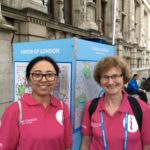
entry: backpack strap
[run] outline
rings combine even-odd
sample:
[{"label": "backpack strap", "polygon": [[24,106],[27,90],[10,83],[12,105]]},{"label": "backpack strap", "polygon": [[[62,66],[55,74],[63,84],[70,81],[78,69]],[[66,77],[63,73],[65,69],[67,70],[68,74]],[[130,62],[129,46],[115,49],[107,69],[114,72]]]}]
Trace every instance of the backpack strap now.
[{"label": "backpack strap", "polygon": [[19,113],[18,125],[20,126],[20,125],[22,118],[22,108],[21,101],[19,100],[16,102],[18,103]]},{"label": "backpack strap", "polygon": [[135,97],[131,96],[128,96],[128,100],[132,109],[137,122],[140,130],[141,132],[142,123],[143,113],[140,105],[138,101]]},{"label": "backpack strap", "polygon": [[63,101],[61,99],[60,102],[61,104],[62,110],[64,106],[63,105]]},{"label": "backpack strap", "polygon": [[92,116],[92,115],[95,111],[97,107],[99,99],[101,98],[99,97],[95,98],[94,98],[90,104],[89,109],[89,113],[90,121]]},{"label": "backpack strap", "polygon": [[64,105],[62,100],[60,100],[62,111],[62,121],[64,124],[64,113],[63,108],[64,110]]},{"label": "backpack strap", "polygon": [[[140,105],[138,101],[135,97],[131,96],[128,96],[128,100],[133,111],[135,117],[137,121],[140,131],[141,131],[142,123],[143,113]],[[94,98],[90,104],[89,109],[89,115],[90,121],[92,116],[92,115],[95,111],[97,107],[100,97],[96,97],[98,98]]]}]

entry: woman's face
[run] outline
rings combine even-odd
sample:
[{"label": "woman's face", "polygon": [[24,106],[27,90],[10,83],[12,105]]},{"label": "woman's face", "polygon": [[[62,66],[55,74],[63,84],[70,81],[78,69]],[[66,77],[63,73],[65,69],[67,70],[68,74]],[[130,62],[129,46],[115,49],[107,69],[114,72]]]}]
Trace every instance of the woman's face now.
[{"label": "woman's face", "polygon": [[38,96],[48,96],[55,86],[56,84],[57,79],[56,72],[55,68],[53,66],[50,62],[43,60],[41,61],[40,61],[33,66],[30,72],[29,83],[32,88],[32,94]]},{"label": "woman's face", "polygon": [[110,69],[108,69],[110,70],[106,72],[101,75],[100,82],[101,87],[104,89],[105,93],[105,94],[112,95],[120,94],[122,90],[124,84],[123,77],[121,70],[121,69],[114,67]]}]

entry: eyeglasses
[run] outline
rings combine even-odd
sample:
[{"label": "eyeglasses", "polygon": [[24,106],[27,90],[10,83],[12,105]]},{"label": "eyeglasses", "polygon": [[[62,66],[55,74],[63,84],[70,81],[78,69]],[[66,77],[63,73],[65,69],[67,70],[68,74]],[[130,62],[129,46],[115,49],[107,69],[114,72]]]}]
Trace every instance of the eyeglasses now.
[{"label": "eyeglasses", "polygon": [[110,76],[107,75],[101,76],[100,81],[103,82],[108,82],[109,80],[110,79],[114,81],[117,81],[121,76],[122,78],[123,74],[114,74]]},{"label": "eyeglasses", "polygon": [[31,74],[34,81],[40,81],[44,78],[42,77],[45,77],[47,81],[54,81],[57,75],[55,74],[57,73],[49,72],[45,74],[44,74],[40,72],[32,72],[34,73],[29,73]]}]

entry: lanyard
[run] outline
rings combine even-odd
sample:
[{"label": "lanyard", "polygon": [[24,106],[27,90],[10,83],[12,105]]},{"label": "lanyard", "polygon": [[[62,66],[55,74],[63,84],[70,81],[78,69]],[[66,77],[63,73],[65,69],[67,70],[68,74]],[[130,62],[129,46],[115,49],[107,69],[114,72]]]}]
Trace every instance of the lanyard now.
[{"label": "lanyard", "polygon": [[127,146],[128,132],[128,113],[126,111],[125,116],[125,125],[124,138],[124,150],[127,150]]},{"label": "lanyard", "polygon": [[[108,150],[108,145],[107,144],[105,131],[104,124],[103,112],[101,110],[100,114],[101,126],[103,140],[104,146],[104,150]],[[128,132],[128,114],[126,111],[125,116],[125,123],[124,138],[124,150],[127,150],[127,146]]]}]

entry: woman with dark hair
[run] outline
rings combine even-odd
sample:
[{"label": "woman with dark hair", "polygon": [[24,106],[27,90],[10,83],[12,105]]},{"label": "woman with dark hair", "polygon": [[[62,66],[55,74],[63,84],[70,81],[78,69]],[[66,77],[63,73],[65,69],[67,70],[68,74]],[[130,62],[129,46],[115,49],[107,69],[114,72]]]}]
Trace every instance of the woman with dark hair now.
[{"label": "woman with dark hair", "polygon": [[72,132],[69,113],[68,108],[65,104],[52,95],[51,93],[55,86],[58,78],[59,72],[59,68],[55,61],[51,58],[46,56],[40,56],[33,59],[28,65],[26,69],[26,78],[28,82],[32,89],[32,94],[25,93],[19,102],[15,102],[8,107],[5,111],[2,118],[2,123],[0,127],[0,150],[70,150],[72,143]]}]

